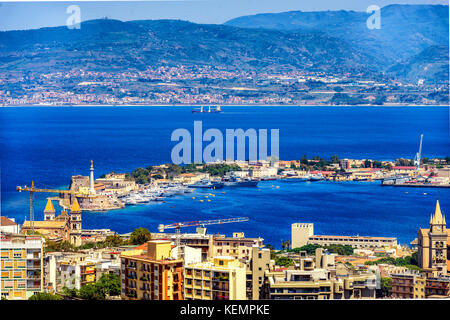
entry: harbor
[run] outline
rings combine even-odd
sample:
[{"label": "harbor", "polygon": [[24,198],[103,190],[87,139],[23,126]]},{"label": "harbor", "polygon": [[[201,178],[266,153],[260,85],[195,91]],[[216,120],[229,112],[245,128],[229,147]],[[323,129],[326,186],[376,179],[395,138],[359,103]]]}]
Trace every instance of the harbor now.
[{"label": "harbor", "polygon": [[[416,166],[410,161],[418,150],[420,134],[424,133],[423,154],[420,176],[425,175],[430,182],[444,184],[448,176],[445,171],[449,138],[445,135],[447,108],[425,108],[379,107],[368,109],[360,107],[348,108],[317,107],[313,108],[228,107],[219,117],[207,117],[208,127],[216,127],[223,131],[227,128],[276,127],[281,130],[280,153],[282,160],[277,163],[241,163],[241,171],[235,170],[236,175],[258,181],[256,187],[232,187],[222,180],[224,174],[215,175],[216,170],[197,172],[161,173],[169,160],[171,146],[167,141],[173,128],[191,126],[196,115],[191,113],[193,107],[111,108],[43,108],[28,110],[21,108],[6,108],[1,110],[3,119],[2,141],[8,142],[2,153],[2,210],[19,222],[30,219],[30,201],[27,193],[15,191],[17,186],[31,186],[31,181],[35,180],[35,186],[47,192],[35,192],[35,220],[43,220],[47,198],[59,199],[61,190],[70,191],[71,177],[80,175],[81,191],[89,193],[90,159],[94,160],[94,188],[98,199],[118,200],[123,204],[115,209],[88,208],[92,197],[80,197],[80,205],[83,209],[83,229],[110,229],[120,233],[126,233],[144,225],[155,232],[158,224],[194,219],[205,220],[249,216],[251,223],[240,225],[238,229],[249,235],[261,235],[270,243],[278,243],[289,236],[272,230],[282,230],[285,221],[314,221],[325,234],[362,234],[388,236],[397,236],[402,243],[409,243],[416,234],[417,221],[439,196],[443,206],[450,206],[448,188],[426,188],[402,186],[381,188],[382,179],[397,175],[406,175],[412,180],[415,176]],[[154,193],[148,202],[134,203],[134,194],[164,190],[169,184],[185,186],[193,192],[166,196]],[[142,180],[137,183],[127,179],[125,174],[150,164],[154,182]],[[225,184],[219,189],[187,187],[205,178]],[[236,226],[211,226],[211,232],[235,232]],[[304,179],[309,170],[310,175],[322,174],[323,180],[308,181]],[[307,153],[308,167],[302,167],[302,157]],[[170,129],[165,122],[168,117],[173,120]],[[338,161],[330,161],[335,152],[339,157]],[[329,124],[319,130],[317,122]],[[351,139],[357,130],[358,140]],[[69,207],[58,199],[54,204],[60,204]],[[123,173],[109,176],[114,171]],[[430,176],[432,170],[438,175]],[[275,211],[278,219],[273,219]]]}]

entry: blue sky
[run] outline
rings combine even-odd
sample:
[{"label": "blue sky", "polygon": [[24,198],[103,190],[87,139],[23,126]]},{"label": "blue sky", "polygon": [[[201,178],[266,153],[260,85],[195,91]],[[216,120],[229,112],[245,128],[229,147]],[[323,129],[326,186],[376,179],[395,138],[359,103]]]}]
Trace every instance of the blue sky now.
[{"label": "blue sky", "polygon": [[146,19],[179,19],[199,23],[207,23],[220,24],[230,19],[241,16],[261,13],[290,11],[294,10],[311,11],[344,10],[366,11],[368,6],[373,5],[383,6],[395,3],[400,4],[448,4],[448,0],[400,0],[396,1],[388,0],[187,0],[175,1],[171,0],[159,1],[141,0],[143,1],[97,1],[65,2],[59,1],[37,2],[33,1],[23,2],[0,2],[0,30],[18,30],[64,25],[69,15],[66,12],[67,7],[74,4],[80,5],[82,21],[105,17],[124,21]]}]

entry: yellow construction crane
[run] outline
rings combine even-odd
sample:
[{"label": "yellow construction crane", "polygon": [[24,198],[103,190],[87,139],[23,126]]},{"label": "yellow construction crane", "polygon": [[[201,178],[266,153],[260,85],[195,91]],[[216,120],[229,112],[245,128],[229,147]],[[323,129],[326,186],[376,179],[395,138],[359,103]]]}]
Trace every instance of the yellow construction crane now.
[{"label": "yellow construction crane", "polygon": [[47,193],[52,193],[67,194],[71,194],[75,195],[79,197],[86,196],[88,196],[88,194],[82,193],[78,191],[67,190],[55,189],[45,189],[35,188],[34,181],[32,181],[31,186],[32,187],[27,187],[26,185],[23,187],[19,186],[15,187],[18,192],[26,191],[30,193],[30,224],[33,234],[34,232],[34,195],[36,192]]}]

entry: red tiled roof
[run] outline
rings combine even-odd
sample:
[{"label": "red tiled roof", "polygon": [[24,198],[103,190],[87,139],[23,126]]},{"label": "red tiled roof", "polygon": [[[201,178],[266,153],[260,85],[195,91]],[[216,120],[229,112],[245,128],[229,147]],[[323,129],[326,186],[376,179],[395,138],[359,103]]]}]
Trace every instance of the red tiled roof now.
[{"label": "red tiled roof", "polygon": [[17,223],[16,223],[10,219],[4,216],[1,216],[0,219],[0,225],[3,226],[8,226],[17,225]]},{"label": "red tiled roof", "polygon": [[148,243],[143,243],[145,244],[139,245],[139,246],[134,249],[136,250],[148,250]]}]

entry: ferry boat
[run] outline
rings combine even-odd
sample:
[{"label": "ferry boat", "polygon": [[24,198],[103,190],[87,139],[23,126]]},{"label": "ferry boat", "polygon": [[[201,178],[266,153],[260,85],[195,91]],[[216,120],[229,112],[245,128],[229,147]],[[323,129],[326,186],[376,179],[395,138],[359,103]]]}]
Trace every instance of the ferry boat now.
[{"label": "ferry boat", "polygon": [[391,185],[397,185],[407,183],[405,182],[409,180],[409,177],[404,175],[397,175],[393,176],[382,179],[382,183],[381,184],[382,186]]},{"label": "ferry boat", "polygon": [[287,177],[283,179],[281,179],[281,181],[286,182],[304,182],[309,181],[309,177]]},{"label": "ferry boat", "polygon": [[272,176],[264,176],[264,177],[260,179],[263,181],[273,181],[277,180],[277,178]]},{"label": "ferry boat", "polygon": [[223,187],[225,185],[221,182],[212,181],[207,179],[203,179],[198,182],[190,185],[188,185],[188,187],[193,188],[211,188],[218,189]]},{"label": "ferry boat", "polygon": [[259,184],[259,180],[253,180],[249,178],[241,178],[231,175],[232,176],[224,177],[222,180],[224,186],[229,187],[255,187]]}]

